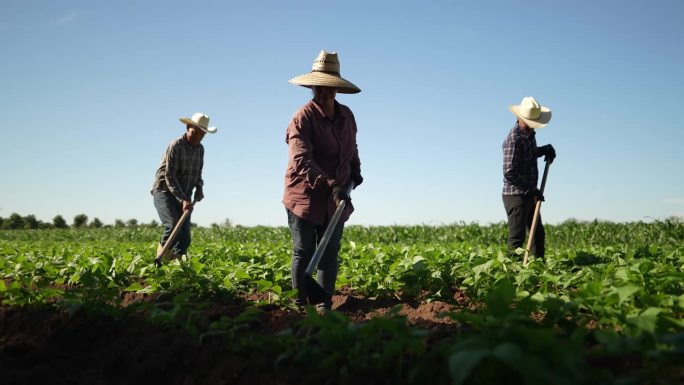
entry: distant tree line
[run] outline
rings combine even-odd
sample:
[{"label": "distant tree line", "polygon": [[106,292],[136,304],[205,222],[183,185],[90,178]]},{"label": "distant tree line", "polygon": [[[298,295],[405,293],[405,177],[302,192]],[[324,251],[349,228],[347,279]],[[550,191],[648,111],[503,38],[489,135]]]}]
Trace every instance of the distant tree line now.
[{"label": "distant tree line", "polygon": [[82,214],[75,215],[70,225],[62,215],[58,215],[53,218],[52,222],[44,222],[39,220],[33,215],[22,216],[17,213],[13,213],[7,218],[0,217],[0,229],[46,229],[55,228],[59,229],[74,228],[90,228],[113,227],[135,227],[139,226],[152,227],[160,226],[158,222],[154,220],[146,224],[140,223],[135,219],[131,219],[124,221],[120,219],[116,219],[114,225],[105,225],[101,220],[96,217],[89,221],[88,215]]}]

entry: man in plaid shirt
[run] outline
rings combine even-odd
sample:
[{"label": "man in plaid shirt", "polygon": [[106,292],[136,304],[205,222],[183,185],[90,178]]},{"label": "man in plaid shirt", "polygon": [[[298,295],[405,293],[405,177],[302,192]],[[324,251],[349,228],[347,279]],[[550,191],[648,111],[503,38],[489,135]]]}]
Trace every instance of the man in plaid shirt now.
[{"label": "man in plaid shirt", "polygon": [[[537,147],[535,136],[535,129],[541,128],[547,125],[551,118],[551,110],[546,107],[539,105],[533,97],[524,97],[520,105],[509,106],[509,110],[516,116],[517,121],[503,142],[503,173],[504,179],[503,194],[503,201],[508,220],[508,246],[511,251],[523,246],[526,230],[530,229],[532,223],[537,200],[545,200],[537,186],[538,178],[537,158],[543,156],[551,162],[556,156],[554,148],[549,144],[541,147]],[[530,253],[540,258],[544,258],[545,250],[544,246],[545,236],[541,218],[539,217],[530,249]]]},{"label": "man in plaid shirt", "polygon": [[[164,232],[158,246],[155,264],[160,265],[162,256],[158,256],[183,213],[192,209],[193,204],[191,200],[193,189],[195,202],[204,199],[202,173],[204,152],[204,148],[200,142],[206,133],[213,133],[217,132],[217,127],[209,127],[209,117],[202,113],[196,113],[190,118],[184,117],[180,119],[186,126],[186,131],[183,136],[170,142],[164,154],[156,173],[151,193],[153,196],[154,204],[164,228]],[[173,258],[186,254],[191,241],[190,222],[189,215],[181,228],[170,250]]]}]

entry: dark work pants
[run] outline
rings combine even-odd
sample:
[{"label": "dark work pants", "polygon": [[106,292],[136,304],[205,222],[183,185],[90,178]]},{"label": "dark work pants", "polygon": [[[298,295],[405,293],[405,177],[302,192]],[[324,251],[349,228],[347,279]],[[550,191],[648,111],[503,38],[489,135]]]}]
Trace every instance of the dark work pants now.
[{"label": "dark work pants", "polygon": [[[293,245],[292,258],[292,287],[298,291],[296,303],[304,306],[307,302],[307,295],[304,280],[304,273],[316,249],[318,243],[326,230],[326,226],[318,226],[297,216],[289,210],[286,209],[288,217],[288,223],[292,238]],[[339,221],[319,262],[317,274],[317,281],[330,295],[334,292],[338,269],[338,255],[343,231],[344,223]],[[317,305],[320,308],[331,310],[332,301]]]},{"label": "dark work pants", "polygon": [[[164,245],[168,239],[183,213],[182,208],[182,204],[169,192],[159,190],[155,190],[152,195],[155,207],[157,211],[162,224],[164,227],[164,231],[160,241],[160,245]],[[189,216],[177,234],[171,249],[171,253],[179,256],[186,254],[191,241],[191,219]]]},{"label": "dark work pants", "polygon": [[[526,231],[530,230],[532,224],[536,203],[534,197],[524,197],[521,195],[503,195],[503,203],[507,214],[508,222],[508,245],[510,252],[524,245],[526,241]],[[544,258],[545,252],[545,234],[540,214],[530,248],[530,254],[540,258]]]}]

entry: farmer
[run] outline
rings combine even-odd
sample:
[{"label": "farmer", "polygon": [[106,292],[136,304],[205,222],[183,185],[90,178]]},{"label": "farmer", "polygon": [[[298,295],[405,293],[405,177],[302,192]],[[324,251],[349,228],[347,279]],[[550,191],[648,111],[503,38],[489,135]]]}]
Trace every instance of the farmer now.
[{"label": "farmer", "polygon": [[[195,201],[200,201],[204,198],[202,173],[204,154],[204,148],[201,142],[206,133],[213,133],[217,132],[217,127],[209,127],[209,117],[202,113],[194,113],[191,118],[183,117],[179,120],[186,125],[186,132],[179,138],[171,141],[163,155],[155,177],[151,192],[156,210],[164,227],[164,231],[157,249],[157,257],[154,262],[159,266],[163,257],[168,257],[169,252],[162,256],[158,255],[178,222],[184,211],[191,211],[193,206],[192,200],[193,188]],[[191,241],[190,218],[188,215],[170,249],[171,258],[177,258],[186,253]]]},{"label": "farmer", "polygon": [[[549,123],[552,114],[549,108],[542,106],[532,97],[524,97],[520,105],[510,105],[509,109],[517,119],[516,123],[507,136],[502,145],[503,153],[503,174],[504,178],[503,195],[503,203],[508,217],[508,246],[510,251],[523,246],[526,230],[530,230],[537,200],[544,200],[542,193],[537,187],[538,175],[537,158],[545,155],[545,160],[552,162],[556,156],[554,148],[549,144],[541,147],[537,147],[535,130],[543,127]],[[529,253],[544,259],[545,249],[545,234],[541,219],[539,216]]]},{"label": "farmer", "polygon": [[[338,269],[338,255],[344,224],[354,209],[346,191],[351,182],[355,188],[363,182],[356,139],[357,127],[353,113],[348,107],[337,102],[335,98],[337,93],[353,94],[361,92],[358,87],[341,77],[338,54],[321,51],[313,64],[311,72],[291,79],[291,83],[312,89],[313,98],[296,111],[287,128],[285,140],[289,147],[289,157],[285,177],[284,202],[293,244],[291,272],[293,287],[298,291],[296,304],[300,306],[307,304],[307,294],[304,282],[304,274],[319,241],[326,229],[338,203],[343,200],[348,202],[318,265],[317,282],[329,295],[334,292]],[[321,314],[331,310],[331,301],[327,300],[317,305],[317,309]]]}]

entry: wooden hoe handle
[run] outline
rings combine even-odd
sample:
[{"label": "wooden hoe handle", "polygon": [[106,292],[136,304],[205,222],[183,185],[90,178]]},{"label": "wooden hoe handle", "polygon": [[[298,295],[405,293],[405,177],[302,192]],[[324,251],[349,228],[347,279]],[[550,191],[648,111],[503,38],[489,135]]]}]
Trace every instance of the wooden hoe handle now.
[{"label": "wooden hoe handle", "polygon": [[[530,229],[526,248],[523,261],[523,265],[527,265],[529,256],[529,254],[537,225],[542,202],[541,200],[537,200],[534,214],[532,222]],[[543,196],[550,164],[550,161],[546,160],[545,165],[540,191]]]}]

